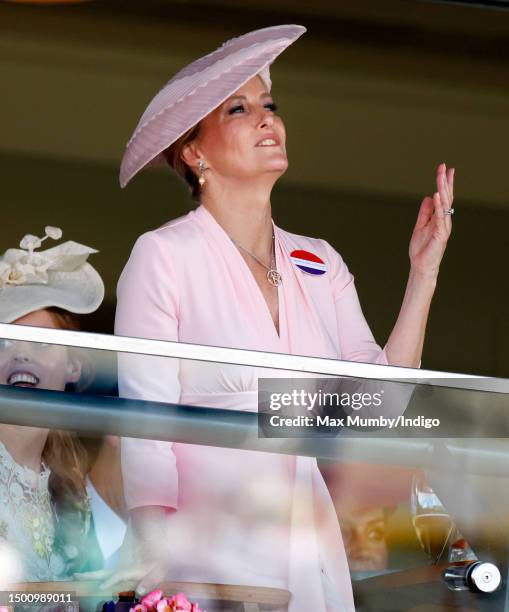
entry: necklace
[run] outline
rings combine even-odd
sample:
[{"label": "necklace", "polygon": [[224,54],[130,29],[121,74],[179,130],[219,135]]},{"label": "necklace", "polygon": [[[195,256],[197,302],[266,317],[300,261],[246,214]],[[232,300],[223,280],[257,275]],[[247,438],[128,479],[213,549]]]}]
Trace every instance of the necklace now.
[{"label": "necklace", "polygon": [[275,259],[274,254],[274,234],[272,234],[272,240],[273,252],[269,266],[265,265],[258,257],[246,249],[236,241],[230,236],[231,241],[241,250],[248,254],[264,268],[267,270],[266,278],[268,282],[272,285],[276,287],[282,284],[282,278],[281,274],[277,271]]}]

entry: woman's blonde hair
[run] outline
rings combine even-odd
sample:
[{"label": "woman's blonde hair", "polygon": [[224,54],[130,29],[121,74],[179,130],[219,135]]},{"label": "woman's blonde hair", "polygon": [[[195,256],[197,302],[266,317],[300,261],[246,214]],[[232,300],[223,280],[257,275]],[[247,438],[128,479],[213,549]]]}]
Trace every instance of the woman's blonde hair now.
[{"label": "woman's blonde hair", "polygon": [[[90,467],[88,454],[76,433],[62,430],[50,430],[43,450],[42,459],[50,471],[49,490],[57,519],[55,537],[55,547],[65,557],[67,574],[89,568],[90,555],[88,550],[89,544],[90,511],[86,483],[86,475]],[[55,307],[47,308],[60,329],[79,330],[81,326],[77,315]],[[70,358],[80,359],[79,353],[73,356],[71,347]],[[75,553],[70,556],[65,553],[70,550]]]},{"label": "woman's blonde hair", "polygon": [[[85,494],[85,476],[87,468],[87,455],[76,434],[68,431],[51,430],[43,451],[43,459],[46,465],[51,469],[52,475],[65,482],[65,488],[72,491],[74,495],[81,496]],[[81,327],[78,317],[74,314],[56,307],[47,308],[59,328],[78,331]]]},{"label": "woman's blonde hair", "polygon": [[200,201],[202,189],[197,176],[194,171],[184,160],[182,154],[184,148],[198,137],[200,130],[200,122],[186,132],[163,152],[163,154],[168,164],[186,183],[190,188],[192,196],[195,201]]}]

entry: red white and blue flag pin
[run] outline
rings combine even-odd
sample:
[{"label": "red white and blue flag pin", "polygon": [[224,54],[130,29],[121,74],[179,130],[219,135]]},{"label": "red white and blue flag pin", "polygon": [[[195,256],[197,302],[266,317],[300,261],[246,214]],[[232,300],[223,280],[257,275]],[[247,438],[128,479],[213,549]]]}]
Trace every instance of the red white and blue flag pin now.
[{"label": "red white and blue flag pin", "polygon": [[323,260],[313,253],[303,250],[295,250],[290,253],[290,257],[293,263],[301,270],[309,274],[318,275],[324,274],[327,270],[326,265]]}]

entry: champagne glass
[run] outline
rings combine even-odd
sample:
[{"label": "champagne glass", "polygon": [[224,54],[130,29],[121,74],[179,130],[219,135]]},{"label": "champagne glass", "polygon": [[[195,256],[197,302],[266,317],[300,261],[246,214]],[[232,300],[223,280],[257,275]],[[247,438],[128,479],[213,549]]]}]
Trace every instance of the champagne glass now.
[{"label": "champagne glass", "polygon": [[433,564],[438,563],[448,549],[451,542],[455,541],[458,535],[457,528],[438,497],[429,485],[423,474],[413,476],[411,494],[411,510],[414,527],[421,546],[430,558]]}]

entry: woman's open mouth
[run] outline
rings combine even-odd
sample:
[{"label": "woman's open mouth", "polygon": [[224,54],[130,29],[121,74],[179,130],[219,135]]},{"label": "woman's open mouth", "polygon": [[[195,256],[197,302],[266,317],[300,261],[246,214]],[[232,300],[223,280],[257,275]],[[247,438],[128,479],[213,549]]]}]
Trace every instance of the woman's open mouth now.
[{"label": "woman's open mouth", "polygon": [[35,387],[39,383],[39,379],[34,375],[28,372],[14,372],[8,377],[7,384],[11,386],[30,387]]},{"label": "woman's open mouth", "polygon": [[276,134],[274,133],[268,133],[270,134],[266,134],[264,138],[259,141],[256,145],[256,147],[269,147],[278,146],[280,145],[280,141]]},{"label": "woman's open mouth", "polygon": [[277,144],[276,140],[271,138],[266,138],[268,139],[265,139],[256,145],[259,147],[272,146],[276,146]]}]

